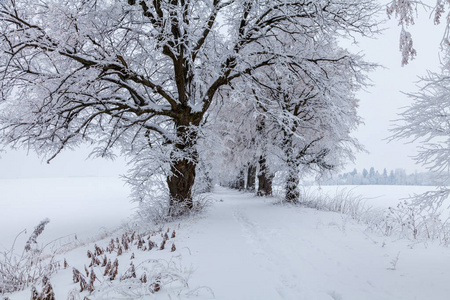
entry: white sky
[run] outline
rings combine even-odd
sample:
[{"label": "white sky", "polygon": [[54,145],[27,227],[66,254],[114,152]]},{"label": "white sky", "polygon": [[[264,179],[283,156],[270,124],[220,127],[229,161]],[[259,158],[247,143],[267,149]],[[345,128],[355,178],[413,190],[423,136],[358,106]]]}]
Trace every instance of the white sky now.
[{"label": "white sky", "polygon": [[404,141],[387,142],[386,138],[391,134],[388,129],[393,127],[393,120],[398,119],[398,113],[402,111],[402,108],[411,104],[411,99],[402,93],[418,91],[417,84],[420,76],[426,75],[427,70],[438,71],[440,58],[439,53],[440,45],[444,32],[444,26],[433,26],[433,21],[428,18],[429,13],[422,12],[419,16],[414,26],[408,29],[413,34],[414,47],[417,51],[417,57],[406,66],[401,67],[401,55],[399,51],[399,37],[401,29],[397,24],[397,20],[391,20],[384,25],[389,28],[376,40],[361,40],[359,47],[366,55],[366,60],[384,65],[369,76],[373,82],[373,86],[359,93],[360,104],[359,113],[365,124],[359,127],[355,135],[370,153],[358,153],[355,164],[349,164],[347,169],[351,170],[355,167],[360,171],[363,167],[368,169],[372,166],[381,171],[386,167],[388,169],[403,168],[410,172],[425,170],[422,166],[417,166],[411,157],[416,153],[415,145],[409,144]]},{"label": "white sky", "polygon": [[[401,68],[401,59],[398,47],[400,30],[396,20],[389,21],[385,26],[389,28],[378,39],[361,41],[357,49],[364,52],[368,61],[382,64],[386,69],[381,68],[369,75],[374,86],[359,94],[360,102],[359,114],[363,118],[365,123],[354,134],[370,153],[358,153],[355,164],[349,164],[346,170],[351,170],[355,167],[359,170],[372,167],[381,171],[384,167],[388,169],[403,168],[410,172],[423,170],[421,166],[416,166],[410,156],[414,155],[415,151],[414,145],[404,143],[404,141],[387,143],[386,139],[390,134],[388,130],[392,125],[391,121],[397,118],[396,114],[411,102],[401,91],[410,92],[417,90],[416,84],[419,75],[425,75],[427,69],[437,71],[439,67],[439,45],[443,36],[444,26],[434,26],[427,13],[421,13],[415,25],[409,29],[413,33],[414,45],[418,53],[417,58],[408,65]],[[86,159],[89,153],[85,148],[78,151],[66,151],[59,156],[50,164],[43,163],[33,152],[27,155],[25,151],[12,151],[0,154],[0,178],[35,177],[97,176],[117,176],[126,172],[126,165],[123,159],[118,158],[114,161]]]},{"label": "white sky", "polygon": [[88,158],[89,152],[87,148],[81,148],[74,151],[66,150],[59,155],[48,164],[33,152],[28,153],[24,150],[15,151],[11,150],[6,153],[0,153],[0,178],[22,178],[45,177],[112,177],[117,177],[121,175],[125,175],[127,168],[125,160],[119,157],[113,161],[104,159],[92,159]]}]

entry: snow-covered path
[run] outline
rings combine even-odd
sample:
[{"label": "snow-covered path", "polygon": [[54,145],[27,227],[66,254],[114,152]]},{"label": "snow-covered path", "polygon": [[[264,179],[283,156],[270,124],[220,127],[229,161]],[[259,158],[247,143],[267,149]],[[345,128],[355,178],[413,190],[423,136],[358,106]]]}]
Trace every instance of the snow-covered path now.
[{"label": "snow-covered path", "polygon": [[444,300],[450,298],[450,252],[447,248],[435,247],[426,248],[422,245],[411,246],[407,241],[393,241],[364,232],[364,227],[339,214],[316,211],[302,208],[273,205],[271,199],[263,199],[217,187],[212,197],[217,201],[204,216],[185,226],[178,242],[187,248],[182,249],[184,265],[192,264],[194,271],[190,282],[191,286],[206,286],[213,289],[216,299],[250,300],[279,299],[313,300],[330,299],[355,300],[370,299],[379,300],[424,299]]},{"label": "snow-covered path", "polygon": [[[136,251],[136,260],[159,259],[168,262],[174,259],[181,267],[193,269],[187,288],[177,283],[163,287],[160,292],[147,295],[139,299],[183,299],[195,299],[244,300],[444,300],[450,299],[450,250],[444,247],[388,237],[381,237],[365,230],[365,225],[357,224],[348,216],[299,207],[274,205],[274,199],[259,197],[218,187],[210,196],[213,203],[205,212],[197,216],[165,225],[177,231],[174,241],[177,249],[174,253],[169,250]],[[132,211],[132,207],[126,200],[127,191],[118,180],[69,179],[63,180],[46,179],[42,180],[17,180],[3,185],[1,220],[5,226],[0,226],[0,244],[9,245],[7,237],[14,237],[19,227],[32,228],[36,221],[48,216],[52,220],[42,237],[43,241],[75,232],[81,237],[98,236],[98,227],[105,225],[111,233]],[[51,280],[55,287],[56,299],[67,299],[68,292],[78,287],[72,281],[72,271],[68,269],[57,272]],[[93,244],[87,244],[63,254],[71,266],[81,269],[90,262],[86,256],[87,249],[92,249]],[[101,294],[92,294],[89,299],[110,299],[135,300],[135,297],[100,297]],[[30,299],[30,290],[11,295],[12,300]],[[122,266],[128,266],[129,254],[120,256]],[[109,242],[109,238],[95,241],[104,248]],[[48,194],[44,192],[55,186],[59,188]],[[384,188],[383,192],[390,195],[390,189]]]}]

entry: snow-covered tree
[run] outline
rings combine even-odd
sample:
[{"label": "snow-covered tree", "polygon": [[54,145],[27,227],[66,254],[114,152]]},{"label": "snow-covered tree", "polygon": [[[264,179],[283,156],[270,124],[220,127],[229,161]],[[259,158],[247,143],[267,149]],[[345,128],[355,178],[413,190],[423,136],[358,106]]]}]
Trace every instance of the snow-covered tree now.
[{"label": "snow-covered tree", "polygon": [[[450,63],[448,58],[442,67],[441,73],[433,73],[429,72],[428,76],[422,79],[422,87],[419,92],[408,94],[413,101],[407,109],[402,112],[395,128],[393,138],[398,139],[404,139],[421,142],[415,160],[437,176],[439,188],[435,191],[431,191],[416,197],[416,203],[426,207],[439,207],[442,203],[450,194],[450,189],[448,188],[450,181],[450,115]],[[447,49],[448,55],[450,55],[450,49]]]},{"label": "snow-covered tree", "polygon": [[[333,36],[318,33],[285,44],[297,50],[297,60],[302,63],[281,63],[275,66],[267,66],[259,70],[252,76],[255,81],[244,94],[233,94],[232,98],[240,99],[244,96],[255,103],[245,102],[248,106],[240,105],[239,110],[247,112],[241,118],[236,117],[229,121],[226,117],[216,116],[215,120],[226,119],[217,127],[234,132],[234,143],[230,148],[233,159],[227,160],[227,166],[238,158],[253,162],[258,157],[259,169],[259,184],[258,193],[262,195],[271,194],[271,179],[275,171],[283,170],[285,180],[286,201],[295,202],[299,200],[298,188],[300,176],[312,171],[319,173],[336,169],[353,156],[353,150],[359,149],[358,143],[349,136],[350,131],[360,123],[356,113],[357,103],[353,93],[364,83],[364,72],[373,66],[363,62],[359,56],[352,55],[338,46]],[[222,108],[222,115],[238,115]],[[279,39],[288,38],[282,33],[278,33]],[[243,80],[242,84],[248,84]]]},{"label": "snow-covered tree", "polygon": [[413,37],[408,30],[408,27],[414,24],[417,17],[418,9],[421,8],[432,12],[431,16],[433,17],[434,24],[440,24],[443,18],[446,22],[446,29],[441,44],[442,48],[450,44],[450,10],[446,13],[446,9],[450,8],[450,1],[446,0],[437,0],[432,3],[430,1],[416,0],[393,0],[388,3],[386,9],[389,17],[395,17],[398,21],[401,28],[399,47],[400,51],[402,54],[402,65],[405,65],[417,55],[417,53],[414,47]]},{"label": "snow-covered tree", "polygon": [[395,184],[395,176],[393,170],[391,170],[389,174],[388,183],[389,184]]},{"label": "snow-covered tree", "polygon": [[414,196],[415,203],[425,208],[433,208],[440,207],[443,202],[450,195],[450,191],[447,187],[450,181],[449,169],[450,165],[450,149],[449,144],[450,133],[449,129],[450,119],[449,115],[450,109],[450,47],[450,1],[438,0],[432,5],[425,1],[401,0],[394,0],[388,6],[388,14],[397,18],[402,28],[400,46],[403,56],[403,65],[414,57],[416,53],[414,49],[411,35],[404,28],[414,24],[414,20],[417,15],[417,8],[420,6],[431,9],[434,23],[439,24],[443,18],[446,22],[446,29],[441,43],[441,47],[444,57],[440,73],[428,72],[428,75],[421,79],[421,89],[417,92],[408,94],[413,103],[402,112],[394,131],[393,139],[404,139],[420,142],[419,153],[415,158],[416,162],[424,166],[436,176],[434,180],[438,182],[437,190]]},{"label": "snow-covered tree", "polygon": [[359,149],[358,143],[349,136],[350,130],[355,129],[359,121],[356,111],[357,103],[354,93],[363,83],[364,77],[361,73],[361,68],[370,68],[370,65],[366,65],[333,43],[332,37],[321,38],[317,36],[309,41],[302,41],[304,46],[298,55],[303,57],[303,62],[301,66],[293,65],[278,68],[264,73],[265,78],[260,78],[258,82],[265,87],[255,95],[258,104],[257,109],[266,115],[266,123],[275,134],[275,140],[268,142],[276,146],[279,158],[282,162],[285,173],[285,200],[291,202],[299,201],[298,187],[301,174],[313,171],[320,174],[340,167],[346,161],[353,158],[353,150]]},{"label": "snow-covered tree", "polygon": [[[268,154],[272,153],[270,141],[274,140],[273,134],[267,128],[265,122],[266,117],[258,112],[255,108],[255,103],[252,97],[252,90],[243,92],[240,88],[236,88],[228,95],[229,101],[217,103],[211,109],[207,116],[211,121],[202,128],[208,136],[199,141],[202,145],[198,148],[203,152],[202,156],[206,158],[216,171],[215,175],[222,184],[241,190],[246,187],[250,192],[256,190],[258,195],[266,195],[271,194],[271,179],[273,173],[266,162]],[[258,188],[254,187],[257,175],[259,184]],[[269,160],[274,161],[272,156]],[[207,145],[203,144],[207,140]]]},{"label": "snow-covered tree", "polygon": [[364,178],[367,178],[368,174],[368,172],[366,168],[364,168],[362,172]]},{"label": "snow-covered tree", "polygon": [[261,68],[288,62],[303,63],[296,58],[297,49],[286,47],[285,40],[278,39],[278,33],[283,32],[293,40],[320,32],[338,35],[356,33],[370,35],[377,28],[373,18],[378,9],[374,0],[321,0],[317,1],[279,0],[248,1],[244,0],[131,0],[125,1],[113,0],[46,0],[38,1],[16,0],[1,0],[0,5],[1,138],[4,143],[16,146],[24,146],[37,151],[51,160],[65,148],[73,147],[85,142],[95,145],[94,155],[110,157],[115,146],[132,158],[133,171],[130,177],[138,197],[150,189],[148,179],[157,176],[164,178],[172,206],[180,204],[189,209],[193,207],[192,194],[198,161],[197,143],[199,138],[198,128],[205,122],[207,113],[213,102],[220,98],[222,90],[237,80],[252,83],[252,75]]}]

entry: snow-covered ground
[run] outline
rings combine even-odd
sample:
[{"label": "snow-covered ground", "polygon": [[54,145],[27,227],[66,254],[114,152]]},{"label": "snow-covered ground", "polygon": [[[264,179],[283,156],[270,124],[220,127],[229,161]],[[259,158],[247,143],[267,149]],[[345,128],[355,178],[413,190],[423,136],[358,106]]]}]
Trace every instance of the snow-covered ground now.
[{"label": "snow-covered ground", "polygon": [[[292,207],[275,204],[273,198],[259,198],[249,194],[217,187],[210,197],[213,203],[203,214],[171,224],[167,224],[164,228],[176,229],[176,237],[169,239],[168,246],[176,243],[176,251],[162,250],[143,251],[133,250],[136,255],[135,265],[148,259],[158,259],[169,264],[173,263],[188,282],[188,287],[181,284],[163,287],[161,291],[146,296],[141,299],[193,299],[271,300],[282,299],[303,300],[372,300],[429,300],[448,300],[450,293],[450,253],[448,248],[433,244],[416,243],[391,237],[377,236],[347,216],[299,207]],[[74,233],[86,238],[99,234],[99,228],[104,226],[109,230],[117,226],[133,213],[133,205],[128,202],[127,195],[128,191],[119,180],[71,178],[54,180],[50,179],[1,181],[0,187],[7,197],[0,199],[1,205],[8,208],[1,211],[0,239],[3,245],[19,230],[27,226],[29,230],[45,216],[52,220],[42,235],[43,240]],[[68,292],[78,287],[72,281],[72,271],[68,269],[59,271],[51,280],[56,292],[56,299],[67,299]],[[63,254],[69,265],[82,270],[84,265],[90,263],[85,251],[94,247],[92,243]],[[393,187],[380,187],[379,194],[375,193],[376,187],[360,187],[359,191],[370,190],[376,194],[367,193],[367,197],[394,194],[405,198],[412,188]],[[129,291],[123,295],[99,290],[90,295],[85,292],[80,295],[80,300],[86,295],[91,299],[140,299]],[[26,291],[8,295],[11,300],[29,299],[31,292]],[[119,256],[121,266],[129,264],[131,253]],[[110,238],[95,241],[101,247],[107,247]],[[95,286],[104,287],[99,281]],[[150,237],[157,241],[160,237]]]},{"label": "snow-covered ground", "polygon": [[343,191],[348,192],[354,195],[361,195],[362,200],[369,206],[386,208],[391,207],[395,207],[400,201],[416,194],[420,194],[430,190],[434,190],[434,187],[430,186],[408,186],[386,185],[353,185],[351,186],[309,186],[305,187],[306,190],[319,191],[333,195],[341,193]]},{"label": "snow-covered ground", "polygon": [[76,235],[78,239],[90,238],[105,229],[109,230],[116,227],[133,214],[133,209],[136,205],[129,201],[130,190],[121,179],[114,177],[71,177],[67,178],[52,178],[0,179],[0,248],[10,247],[17,234],[26,228],[29,234],[42,219],[49,218],[50,222],[40,240],[42,242],[49,242],[55,239],[67,236],[73,237]]},{"label": "snow-covered ground", "polygon": [[450,291],[449,281],[450,254],[446,248],[420,245],[414,246],[408,241],[401,241],[375,236],[365,230],[364,226],[356,224],[347,217],[334,213],[319,212],[311,209],[273,205],[269,199],[263,199],[223,189],[217,189],[214,197],[225,200],[215,204],[207,216],[191,227],[186,244],[194,254],[189,258],[197,268],[192,278],[192,282],[209,286],[215,291],[217,299],[411,299],[448,299]]}]

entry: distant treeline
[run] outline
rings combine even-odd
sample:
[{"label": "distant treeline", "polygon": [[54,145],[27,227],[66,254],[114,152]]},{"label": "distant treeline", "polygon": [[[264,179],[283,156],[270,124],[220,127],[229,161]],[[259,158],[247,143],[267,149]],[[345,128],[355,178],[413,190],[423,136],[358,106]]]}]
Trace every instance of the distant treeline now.
[{"label": "distant treeline", "polygon": [[436,185],[435,176],[431,173],[420,173],[416,172],[408,175],[404,169],[397,169],[388,171],[385,167],[382,172],[380,172],[372,167],[368,170],[364,168],[361,173],[355,169],[351,172],[338,175],[326,180],[320,181],[320,184],[325,185]]}]

